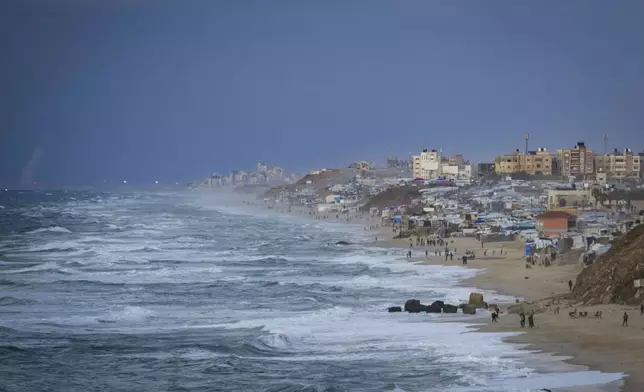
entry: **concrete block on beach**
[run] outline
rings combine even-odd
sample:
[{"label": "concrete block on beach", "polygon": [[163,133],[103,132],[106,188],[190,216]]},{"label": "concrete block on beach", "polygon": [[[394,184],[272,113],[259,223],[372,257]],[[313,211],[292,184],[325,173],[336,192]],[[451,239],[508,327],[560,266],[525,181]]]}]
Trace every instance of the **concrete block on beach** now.
[{"label": "concrete block on beach", "polygon": [[468,314],[472,315],[476,314],[476,306],[472,305],[467,305],[462,308],[463,314]]},{"label": "concrete block on beach", "polygon": [[453,305],[447,304],[445,304],[443,310],[444,313],[457,313],[458,307]]},{"label": "concrete block on beach", "polygon": [[467,302],[471,305],[475,305],[476,307],[483,308],[484,306],[484,298],[483,294],[479,293],[471,293],[469,297],[469,302]]}]

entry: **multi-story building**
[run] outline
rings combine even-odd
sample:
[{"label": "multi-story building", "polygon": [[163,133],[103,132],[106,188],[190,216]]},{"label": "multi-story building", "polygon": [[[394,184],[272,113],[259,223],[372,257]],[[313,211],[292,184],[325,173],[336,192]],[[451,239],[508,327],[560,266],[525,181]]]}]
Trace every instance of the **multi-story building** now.
[{"label": "multi-story building", "polygon": [[553,175],[554,159],[551,153],[544,148],[540,148],[535,151],[530,151],[526,154],[522,153],[518,150],[511,154],[506,154],[497,156],[495,162],[495,172],[500,175],[516,173],[526,173],[532,175]]},{"label": "multi-story building", "polygon": [[466,163],[464,157],[460,154],[456,154],[458,155],[450,156],[443,156],[441,159],[441,163],[444,164],[451,166],[457,166],[461,169]]},{"label": "multi-story building", "polygon": [[595,161],[593,151],[586,146],[584,142],[578,142],[573,149],[557,149],[557,155],[560,175],[564,176],[587,177],[593,176],[595,172]]},{"label": "multi-story building", "polygon": [[396,169],[409,169],[410,167],[410,163],[409,161],[401,160],[396,157],[390,157],[392,156],[388,157],[387,156],[386,165],[387,168]]},{"label": "multi-story building", "polygon": [[518,149],[513,154],[508,154],[498,155],[495,159],[495,165],[494,163],[495,172],[500,175],[515,173],[519,172],[519,159],[520,153]]},{"label": "multi-story building", "polygon": [[476,168],[478,176],[479,175],[486,175],[490,174],[495,173],[495,163],[478,163]]},{"label": "multi-story building", "polygon": [[641,160],[640,156],[633,153],[630,149],[625,149],[622,153],[615,149],[613,153],[595,157],[595,164],[597,171],[605,172],[608,178],[620,179],[627,178],[639,177],[641,168]]},{"label": "multi-story building", "polygon": [[430,151],[431,150],[424,149],[420,155],[416,155],[412,157],[412,168],[413,176],[417,178],[430,179],[434,178],[440,175],[440,165],[441,161],[440,152],[434,149]]},{"label": "multi-story building", "polygon": [[553,173],[554,159],[551,153],[545,148],[539,148],[535,151],[530,151],[526,154],[519,154],[519,168],[520,172],[524,172],[533,175],[552,175]]}]

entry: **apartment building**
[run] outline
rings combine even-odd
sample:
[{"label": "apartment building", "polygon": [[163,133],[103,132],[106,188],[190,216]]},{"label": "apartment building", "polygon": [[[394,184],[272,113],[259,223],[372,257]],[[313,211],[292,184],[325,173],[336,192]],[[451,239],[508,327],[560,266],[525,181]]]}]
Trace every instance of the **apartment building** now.
[{"label": "apartment building", "polygon": [[502,175],[514,173],[518,173],[520,171],[519,169],[520,153],[518,149],[514,153],[508,154],[498,155],[495,159],[494,167],[495,171],[498,175]]},{"label": "apartment building", "polygon": [[565,176],[586,177],[593,176],[595,172],[595,156],[592,150],[587,147],[584,142],[579,142],[571,149],[558,149],[557,153],[559,172],[560,175]]},{"label": "apartment building", "polygon": [[633,153],[631,149],[626,149],[622,152],[615,149],[613,153],[595,157],[595,162],[596,170],[606,173],[606,176],[611,179],[636,178],[640,176],[641,166],[641,156]]},{"label": "apartment building", "polygon": [[415,178],[431,179],[440,175],[440,165],[441,161],[440,152],[434,149],[431,150],[425,149],[418,155],[414,155],[412,158],[412,171]]},{"label": "apartment building", "polygon": [[544,148],[540,148],[535,151],[530,151],[526,154],[522,153],[518,150],[511,154],[498,155],[495,161],[495,172],[500,175],[516,173],[526,173],[532,175],[552,175],[554,166],[554,156]]},{"label": "apartment building", "polygon": [[441,160],[442,165],[456,166],[460,168],[464,167],[466,163],[466,162],[462,154],[456,154],[458,155],[450,156],[443,156]]},{"label": "apartment building", "polygon": [[484,175],[491,174],[495,172],[495,163],[478,163],[476,169],[478,175]]},{"label": "apartment building", "polygon": [[520,154],[519,159],[519,165],[520,171],[533,175],[553,175],[554,159],[551,153],[545,148],[539,148],[535,151],[529,151],[528,154]]}]

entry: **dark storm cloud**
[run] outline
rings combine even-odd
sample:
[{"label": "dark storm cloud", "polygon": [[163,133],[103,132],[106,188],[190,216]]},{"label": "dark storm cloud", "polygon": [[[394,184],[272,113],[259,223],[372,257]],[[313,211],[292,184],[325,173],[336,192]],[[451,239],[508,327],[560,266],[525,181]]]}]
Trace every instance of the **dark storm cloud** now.
[{"label": "dark storm cloud", "polygon": [[422,148],[442,148],[447,154],[460,153],[475,161],[523,147],[523,134],[530,131],[532,147],[568,147],[581,140],[601,151],[603,133],[609,133],[611,148],[644,148],[644,22],[644,2],[633,0],[614,2],[593,0],[545,1],[383,1],[379,0],[313,1],[135,1],[0,1],[0,183],[17,183],[26,157],[39,145],[47,151],[47,164],[37,172],[42,182],[87,182],[109,180],[185,179],[230,169],[252,168],[258,160],[300,169],[345,165],[358,158],[382,161],[388,153],[402,156]]}]

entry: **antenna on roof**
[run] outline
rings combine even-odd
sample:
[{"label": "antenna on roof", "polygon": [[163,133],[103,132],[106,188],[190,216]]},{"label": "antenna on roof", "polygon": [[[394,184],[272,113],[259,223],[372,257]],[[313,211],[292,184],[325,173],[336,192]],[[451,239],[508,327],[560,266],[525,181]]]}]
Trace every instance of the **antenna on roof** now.
[{"label": "antenna on roof", "polygon": [[607,155],[608,147],[608,136],[605,132],[603,139],[604,139],[604,155]]},{"label": "antenna on roof", "polygon": [[525,154],[528,154],[528,150],[529,146],[528,148],[529,140],[529,133],[526,132],[524,136],[525,138]]}]

